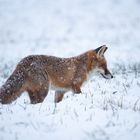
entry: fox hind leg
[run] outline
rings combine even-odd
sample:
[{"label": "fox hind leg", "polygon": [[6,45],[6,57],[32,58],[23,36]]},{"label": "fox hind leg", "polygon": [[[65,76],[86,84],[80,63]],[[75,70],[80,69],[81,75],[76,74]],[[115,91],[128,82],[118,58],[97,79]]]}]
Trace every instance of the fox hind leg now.
[{"label": "fox hind leg", "polygon": [[28,79],[29,77],[27,92],[28,92],[31,103],[31,104],[35,104],[43,102],[48,93],[49,87],[49,80],[47,72],[43,69],[41,65],[38,65],[38,63],[33,63],[30,67],[28,71]]},{"label": "fox hind leg", "polygon": [[42,103],[47,95],[48,93],[48,87],[47,89],[43,88],[41,88],[41,89],[33,91],[32,90],[28,90],[28,92],[31,103],[32,104]]}]

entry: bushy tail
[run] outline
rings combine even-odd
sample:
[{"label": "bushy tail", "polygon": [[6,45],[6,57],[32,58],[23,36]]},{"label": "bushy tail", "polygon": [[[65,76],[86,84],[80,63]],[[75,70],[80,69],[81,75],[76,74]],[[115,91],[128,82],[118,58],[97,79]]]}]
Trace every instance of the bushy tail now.
[{"label": "bushy tail", "polygon": [[8,79],[5,83],[0,89],[0,103],[4,104],[8,104],[10,103],[19,97],[22,91],[23,83],[24,85],[25,78],[24,74],[22,70],[17,70],[13,72],[13,73]]}]

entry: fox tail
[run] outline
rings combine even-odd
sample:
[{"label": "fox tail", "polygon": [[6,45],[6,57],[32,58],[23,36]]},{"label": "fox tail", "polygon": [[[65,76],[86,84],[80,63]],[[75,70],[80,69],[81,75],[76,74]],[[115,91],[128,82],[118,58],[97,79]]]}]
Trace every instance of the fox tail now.
[{"label": "fox tail", "polygon": [[15,70],[13,73],[8,79],[5,83],[0,89],[0,103],[3,104],[8,104],[15,100],[20,96],[23,89],[22,89],[25,79],[24,72],[21,70]]}]

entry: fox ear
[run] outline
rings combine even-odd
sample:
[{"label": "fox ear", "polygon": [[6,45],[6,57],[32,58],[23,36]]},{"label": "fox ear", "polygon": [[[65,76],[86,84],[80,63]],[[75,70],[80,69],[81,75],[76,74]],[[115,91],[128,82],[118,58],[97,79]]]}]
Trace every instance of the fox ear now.
[{"label": "fox ear", "polygon": [[97,56],[102,57],[103,57],[104,54],[107,49],[106,45],[103,45],[98,48],[94,50],[96,52]]}]

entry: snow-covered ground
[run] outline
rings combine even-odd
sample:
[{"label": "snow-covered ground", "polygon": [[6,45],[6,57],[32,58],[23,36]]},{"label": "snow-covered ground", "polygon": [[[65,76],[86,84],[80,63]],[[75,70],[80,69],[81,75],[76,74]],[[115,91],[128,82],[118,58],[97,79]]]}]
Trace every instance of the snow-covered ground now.
[{"label": "snow-covered ground", "polygon": [[96,76],[83,87],[81,95],[73,95],[70,92],[66,94],[64,100],[55,106],[53,99],[54,94],[51,90],[48,96],[42,104],[32,105],[29,102],[29,98],[25,92],[17,101],[10,105],[0,105],[0,140],[31,140],[46,139],[53,140],[57,139],[64,140],[132,140],[140,140],[140,1],[138,0],[0,0],[0,84],[1,86],[13,70],[20,59],[30,54],[42,54],[53,55],[63,57],[68,57],[77,55],[83,52],[100,46],[101,45],[106,44],[109,48],[105,55],[108,62],[108,68],[112,71],[115,78],[111,80],[106,80],[101,77]]}]

